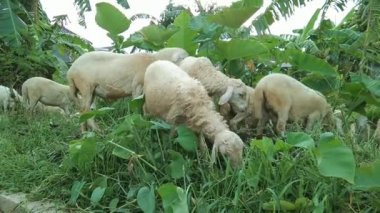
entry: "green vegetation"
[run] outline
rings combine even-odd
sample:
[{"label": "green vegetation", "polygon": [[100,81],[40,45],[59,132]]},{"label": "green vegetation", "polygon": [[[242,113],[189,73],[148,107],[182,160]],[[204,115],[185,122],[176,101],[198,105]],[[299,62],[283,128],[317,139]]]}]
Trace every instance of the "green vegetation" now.
[{"label": "green vegetation", "polygon": [[[244,166],[238,170],[233,170],[221,155],[216,164],[210,164],[210,156],[199,154],[197,146],[197,136],[184,126],[177,127],[176,134],[171,133],[171,126],[159,119],[146,117],[141,114],[142,99],[122,100],[112,103],[99,103],[103,108],[78,117],[65,117],[53,114],[29,114],[20,109],[9,114],[0,114],[0,188],[9,191],[21,191],[29,193],[31,199],[48,199],[65,203],[67,211],[116,212],[233,212],[293,211],[302,212],[380,212],[380,157],[379,145],[371,138],[363,141],[351,136],[349,126],[358,114],[366,115],[372,123],[380,117],[379,108],[380,86],[378,66],[380,62],[378,44],[380,32],[380,3],[375,0],[358,1],[359,7],[348,15],[342,24],[335,26],[331,21],[324,19],[328,7],[344,8],[347,0],[327,1],[323,8],[317,10],[305,28],[297,31],[297,35],[274,36],[266,33],[267,27],[279,17],[292,15],[293,9],[310,1],[275,1],[246,28],[241,25],[262,6],[263,2],[259,0],[240,0],[225,8],[202,8],[197,0],[199,13],[195,15],[184,8],[169,5],[159,20],[143,14],[138,14],[132,18],[126,17],[111,4],[101,3],[96,5],[96,20],[99,26],[107,30],[114,43],[114,51],[123,52],[127,46],[151,51],[166,47],[182,47],[192,55],[206,56],[222,67],[222,71],[229,75],[241,78],[252,87],[261,77],[269,72],[282,72],[295,77],[309,86],[322,92],[334,107],[344,112],[344,136],[337,136],[334,129],[323,130],[318,124],[309,135],[296,126],[289,126],[286,139],[243,137],[247,145],[244,151]],[[37,74],[63,81],[67,69],[72,61],[82,53],[93,49],[90,45],[79,38],[60,32],[62,17],[51,25],[41,9],[38,1],[0,1],[0,25],[8,27],[0,31],[0,62],[2,66],[0,83],[18,89],[23,80]],[[136,18],[151,18],[154,23],[134,33],[127,39],[119,34],[124,32]],[[94,115],[103,132],[82,134],[79,130],[79,123]],[[75,0],[81,13],[89,9],[89,1]],[[58,55],[51,56],[54,51],[70,56],[66,62]],[[117,1],[125,8],[129,7],[127,1]],[[259,35],[253,36],[249,34],[254,28]],[[252,135],[253,130],[249,130],[243,135]],[[317,17],[322,17],[322,21],[317,24]],[[285,63],[292,66],[281,66]]]},{"label": "green vegetation", "polygon": [[[172,212],[182,212],[186,209],[197,212],[217,212],[229,210],[235,212],[249,211],[253,209],[262,210],[278,210],[295,209],[300,212],[365,211],[378,211],[380,207],[378,202],[379,176],[379,150],[373,140],[362,143],[356,143],[350,138],[338,138],[331,133],[322,133],[317,126],[312,136],[302,132],[288,132],[287,141],[264,138],[260,140],[247,140],[244,167],[240,170],[232,170],[221,157],[216,164],[210,165],[209,156],[200,156],[194,139],[195,135],[185,127],[178,127],[176,136],[170,137],[170,126],[161,120],[144,118],[139,112],[142,100],[130,101],[126,100],[113,103],[113,110],[102,113],[94,112],[104,131],[101,135],[88,134],[82,137],[79,131],[79,118],[66,119],[58,115],[28,114],[21,112],[1,117],[1,128],[8,131],[2,131],[0,159],[0,187],[8,190],[30,192],[30,199],[46,199],[59,200],[66,203],[68,209],[99,210],[121,212],[129,210],[151,212],[159,211]],[[298,131],[297,127],[292,127],[291,131]]]}]

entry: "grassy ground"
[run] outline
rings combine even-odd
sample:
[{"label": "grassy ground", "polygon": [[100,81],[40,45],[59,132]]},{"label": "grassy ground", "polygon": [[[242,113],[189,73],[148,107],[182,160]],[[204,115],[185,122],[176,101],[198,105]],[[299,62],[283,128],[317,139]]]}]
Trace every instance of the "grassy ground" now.
[{"label": "grassy ground", "polygon": [[[380,211],[380,192],[365,190],[355,190],[352,184],[341,178],[324,176],[319,170],[317,149],[306,149],[298,147],[281,147],[282,142],[277,142],[275,146],[269,138],[259,142],[248,140],[244,155],[245,165],[241,170],[232,170],[221,157],[216,165],[211,165],[207,156],[201,156],[194,147],[194,136],[184,128],[178,131],[179,136],[170,137],[170,126],[159,120],[148,120],[137,113],[139,107],[134,103],[129,107],[126,101],[114,103],[116,109],[96,118],[102,129],[103,133],[81,135],[79,129],[79,118],[64,118],[60,115],[28,114],[21,111],[0,116],[0,188],[15,192],[20,191],[29,193],[31,199],[49,199],[66,203],[67,211],[132,212],[170,212],[184,212],[188,208],[190,212],[259,212],[281,208],[282,211],[295,208],[297,212],[373,212]],[[347,135],[339,140],[353,151],[356,164],[360,166],[379,158],[379,150],[373,141],[357,142]],[[310,136],[318,143],[322,132],[317,128]],[[339,159],[339,155],[332,157]]]}]

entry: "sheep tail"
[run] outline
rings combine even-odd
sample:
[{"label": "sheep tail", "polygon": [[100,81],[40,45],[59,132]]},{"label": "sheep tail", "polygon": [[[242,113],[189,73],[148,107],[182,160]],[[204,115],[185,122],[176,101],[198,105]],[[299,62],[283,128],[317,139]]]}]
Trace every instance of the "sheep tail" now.
[{"label": "sheep tail", "polygon": [[70,89],[70,90],[72,97],[77,98],[78,98],[78,90],[73,79],[72,78],[68,78],[68,82]]}]

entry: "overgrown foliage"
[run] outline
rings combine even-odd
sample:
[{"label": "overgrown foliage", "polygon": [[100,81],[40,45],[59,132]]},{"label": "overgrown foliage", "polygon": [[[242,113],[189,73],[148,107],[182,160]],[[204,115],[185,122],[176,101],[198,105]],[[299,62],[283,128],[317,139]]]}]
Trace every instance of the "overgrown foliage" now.
[{"label": "overgrown foliage", "polygon": [[27,79],[34,76],[42,76],[52,79],[55,73],[58,77],[63,76],[67,70],[70,63],[81,54],[85,52],[93,49],[89,43],[74,35],[69,33],[63,26],[56,24],[50,24],[49,20],[41,8],[38,1],[17,1],[3,0],[0,4],[0,25],[2,26],[0,30],[0,56],[1,72],[0,84],[17,88]]}]

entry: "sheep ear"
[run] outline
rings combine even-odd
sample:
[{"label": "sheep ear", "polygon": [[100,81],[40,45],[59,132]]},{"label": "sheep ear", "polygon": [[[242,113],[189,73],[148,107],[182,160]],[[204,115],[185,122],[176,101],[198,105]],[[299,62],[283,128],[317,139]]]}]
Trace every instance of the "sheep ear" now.
[{"label": "sheep ear", "polygon": [[136,97],[141,96],[143,95],[143,87],[140,83],[139,86],[138,84],[132,93],[132,97],[134,98],[138,98]]},{"label": "sheep ear", "polygon": [[220,98],[218,103],[219,105],[223,105],[229,101],[232,96],[233,91],[233,87],[232,86],[228,86],[227,90],[226,91]]},{"label": "sheep ear", "polygon": [[185,57],[180,54],[181,53],[176,53],[173,57],[173,62],[178,65],[183,61]]},{"label": "sheep ear", "polygon": [[218,150],[218,145],[215,143],[214,142],[211,154],[211,164],[214,164],[216,161],[216,155],[218,151],[217,148]]}]

